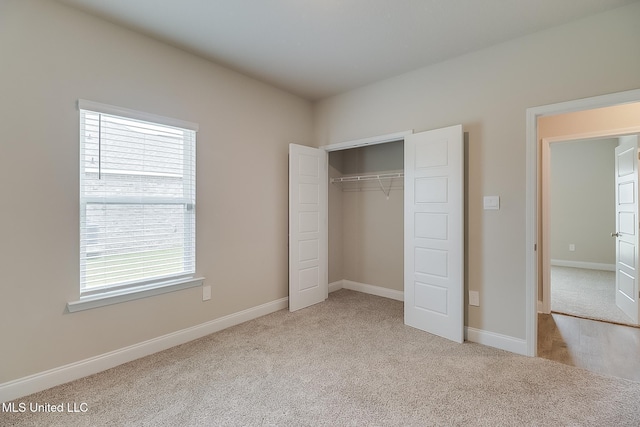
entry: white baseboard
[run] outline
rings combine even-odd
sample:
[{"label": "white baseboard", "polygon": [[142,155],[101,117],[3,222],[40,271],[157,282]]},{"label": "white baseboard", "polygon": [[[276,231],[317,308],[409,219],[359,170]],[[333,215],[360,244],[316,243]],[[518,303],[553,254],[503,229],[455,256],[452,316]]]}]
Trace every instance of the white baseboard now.
[{"label": "white baseboard", "polygon": [[[0,384],[0,402],[6,402],[115,367],[134,360],[202,337],[288,307],[288,298],[283,298],[278,300],[255,307],[198,325],[110,352],[15,380]],[[508,336],[468,327],[464,327],[466,340],[520,354],[526,355],[526,341]],[[343,288],[401,301],[404,300],[404,292],[347,280],[341,280],[329,284],[329,291],[333,292]]]},{"label": "white baseboard", "polygon": [[539,313],[546,314],[550,314],[550,308],[545,306],[545,301],[542,301],[538,300],[537,305],[537,312]]},{"label": "white baseboard", "polygon": [[465,327],[465,339],[468,341],[485,345],[523,355],[527,355],[527,344],[526,340],[500,334],[477,329],[470,327]]},{"label": "white baseboard", "polygon": [[330,293],[343,289],[343,284],[344,280],[340,280],[333,282],[328,285],[328,292]]},{"label": "white baseboard", "polygon": [[361,292],[374,295],[392,299],[400,301],[404,301],[404,292],[387,288],[352,281],[348,280],[342,280],[342,288]]},{"label": "white baseboard", "polygon": [[553,266],[557,266],[579,268],[596,270],[611,271],[615,271],[615,264],[598,263],[577,261],[561,260],[555,259],[551,259],[549,263]]},{"label": "white baseboard", "polygon": [[26,377],[0,384],[0,402],[6,402],[90,375],[109,369],[122,364],[193,340],[271,313],[288,307],[288,297],[277,300],[198,325],[178,331],[110,352]]}]

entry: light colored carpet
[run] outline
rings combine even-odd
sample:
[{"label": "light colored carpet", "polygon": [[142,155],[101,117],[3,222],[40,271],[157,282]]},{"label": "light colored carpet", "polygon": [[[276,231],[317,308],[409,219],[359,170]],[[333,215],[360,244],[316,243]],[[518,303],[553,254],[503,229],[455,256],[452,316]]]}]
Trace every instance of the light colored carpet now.
[{"label": "light colored carpet", "polygon": [[551,266],[551,310],[558,313],[567,314],[591,319],[602,320],[624,324],[633,324],[631,319],[615,305],[615,272],[556,266]]},{"label": "light colored carpet", "polygon": [[198,426],[478,426],[570,425],[575,426],[640,426],[640,383],[603,376],[540,358],[529,358],[473,343],[457,344],[403,325],[403,303],[347,290],[331,293],[327,302],[293,313],[283,310],[203,338],[77,381],[26,397],[16,402],[86,402],[89,410],[83,414],[0,414],[0,425],[85,426],[89,425]]}]

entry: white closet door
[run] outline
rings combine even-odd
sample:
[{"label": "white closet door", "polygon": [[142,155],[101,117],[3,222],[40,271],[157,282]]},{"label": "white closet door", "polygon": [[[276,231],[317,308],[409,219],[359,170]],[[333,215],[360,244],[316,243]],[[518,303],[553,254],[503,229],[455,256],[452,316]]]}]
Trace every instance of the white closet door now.
[{"label": "white closet door", "polygon": [[326,151],[300,145],[290,144],[289,155],[289,308],[292,312],[323,301],[328,297],[328,235],[327,228],[328,196],[327,191],[328,179]]},{"label": "white closet door", "polygon": [[638,215],[639,211],[638,194],[639,175],[638,158],[639,147],[637,135],[620,137],[620,143],[615,149],[615,186],[616,232],[612,234],[616,238],[616,265],[615,298],[616,304],[634,323],[638,324],[639,306],[638,296],[639,290],[639,279],[638,268],[640,239],[638,231]]},{"label": "white closet door", "polygon": [[405,158],[405,246],[404,256],[405,260],[404,277],[405,300],[404,311],[405,324],[457,342],[464,341],[463,294],[464,282],[464,158],[462,125],[414,134],[406,137],[404,146]]}]

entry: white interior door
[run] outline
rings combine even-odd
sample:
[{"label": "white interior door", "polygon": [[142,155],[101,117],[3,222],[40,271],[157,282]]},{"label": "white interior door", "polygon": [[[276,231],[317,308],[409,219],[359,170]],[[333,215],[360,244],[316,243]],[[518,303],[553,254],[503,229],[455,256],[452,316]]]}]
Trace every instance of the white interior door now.
[{"label": "white interior door", "polygon": [[289,153],[289,310],[294,311],[324,301],[328,295],[328,251],[327,212],[328,200],[327,187],[328,183],[327,154],[325,150],[298,145],[290,144]]},{"label": "white interior door", "polygon": [[404,311],[405,324],[462,343],[464,339],[463,296],[464,282],[464,158],[462,125],[414,134],[406,137],[404,146],[405,188],[404,291],[405,298]]},{"label": "white interior door", "polygon": [[616,239],[616,305],[630,317],[634,323],[638,324],[638,298],[639,294],[638,283],[638,232],[639,228],[638,207],[638,136],[629,136],[620,138],[620,145],[615,149],[616,231],[613,235]]}]

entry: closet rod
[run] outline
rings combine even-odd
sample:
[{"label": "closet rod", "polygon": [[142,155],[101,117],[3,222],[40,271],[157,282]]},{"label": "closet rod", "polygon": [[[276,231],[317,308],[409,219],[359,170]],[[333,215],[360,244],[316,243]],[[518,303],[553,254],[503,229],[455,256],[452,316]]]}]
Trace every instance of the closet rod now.
[{"label": "closet rod", "polygon": [[350,176],[331,178],[331,183],[354,182],[360,181],[377,180],[383,179],[402,178],[404,177],[404,173],[400,172],[401,173],[394,173],[378,174],[366,175]]}]

